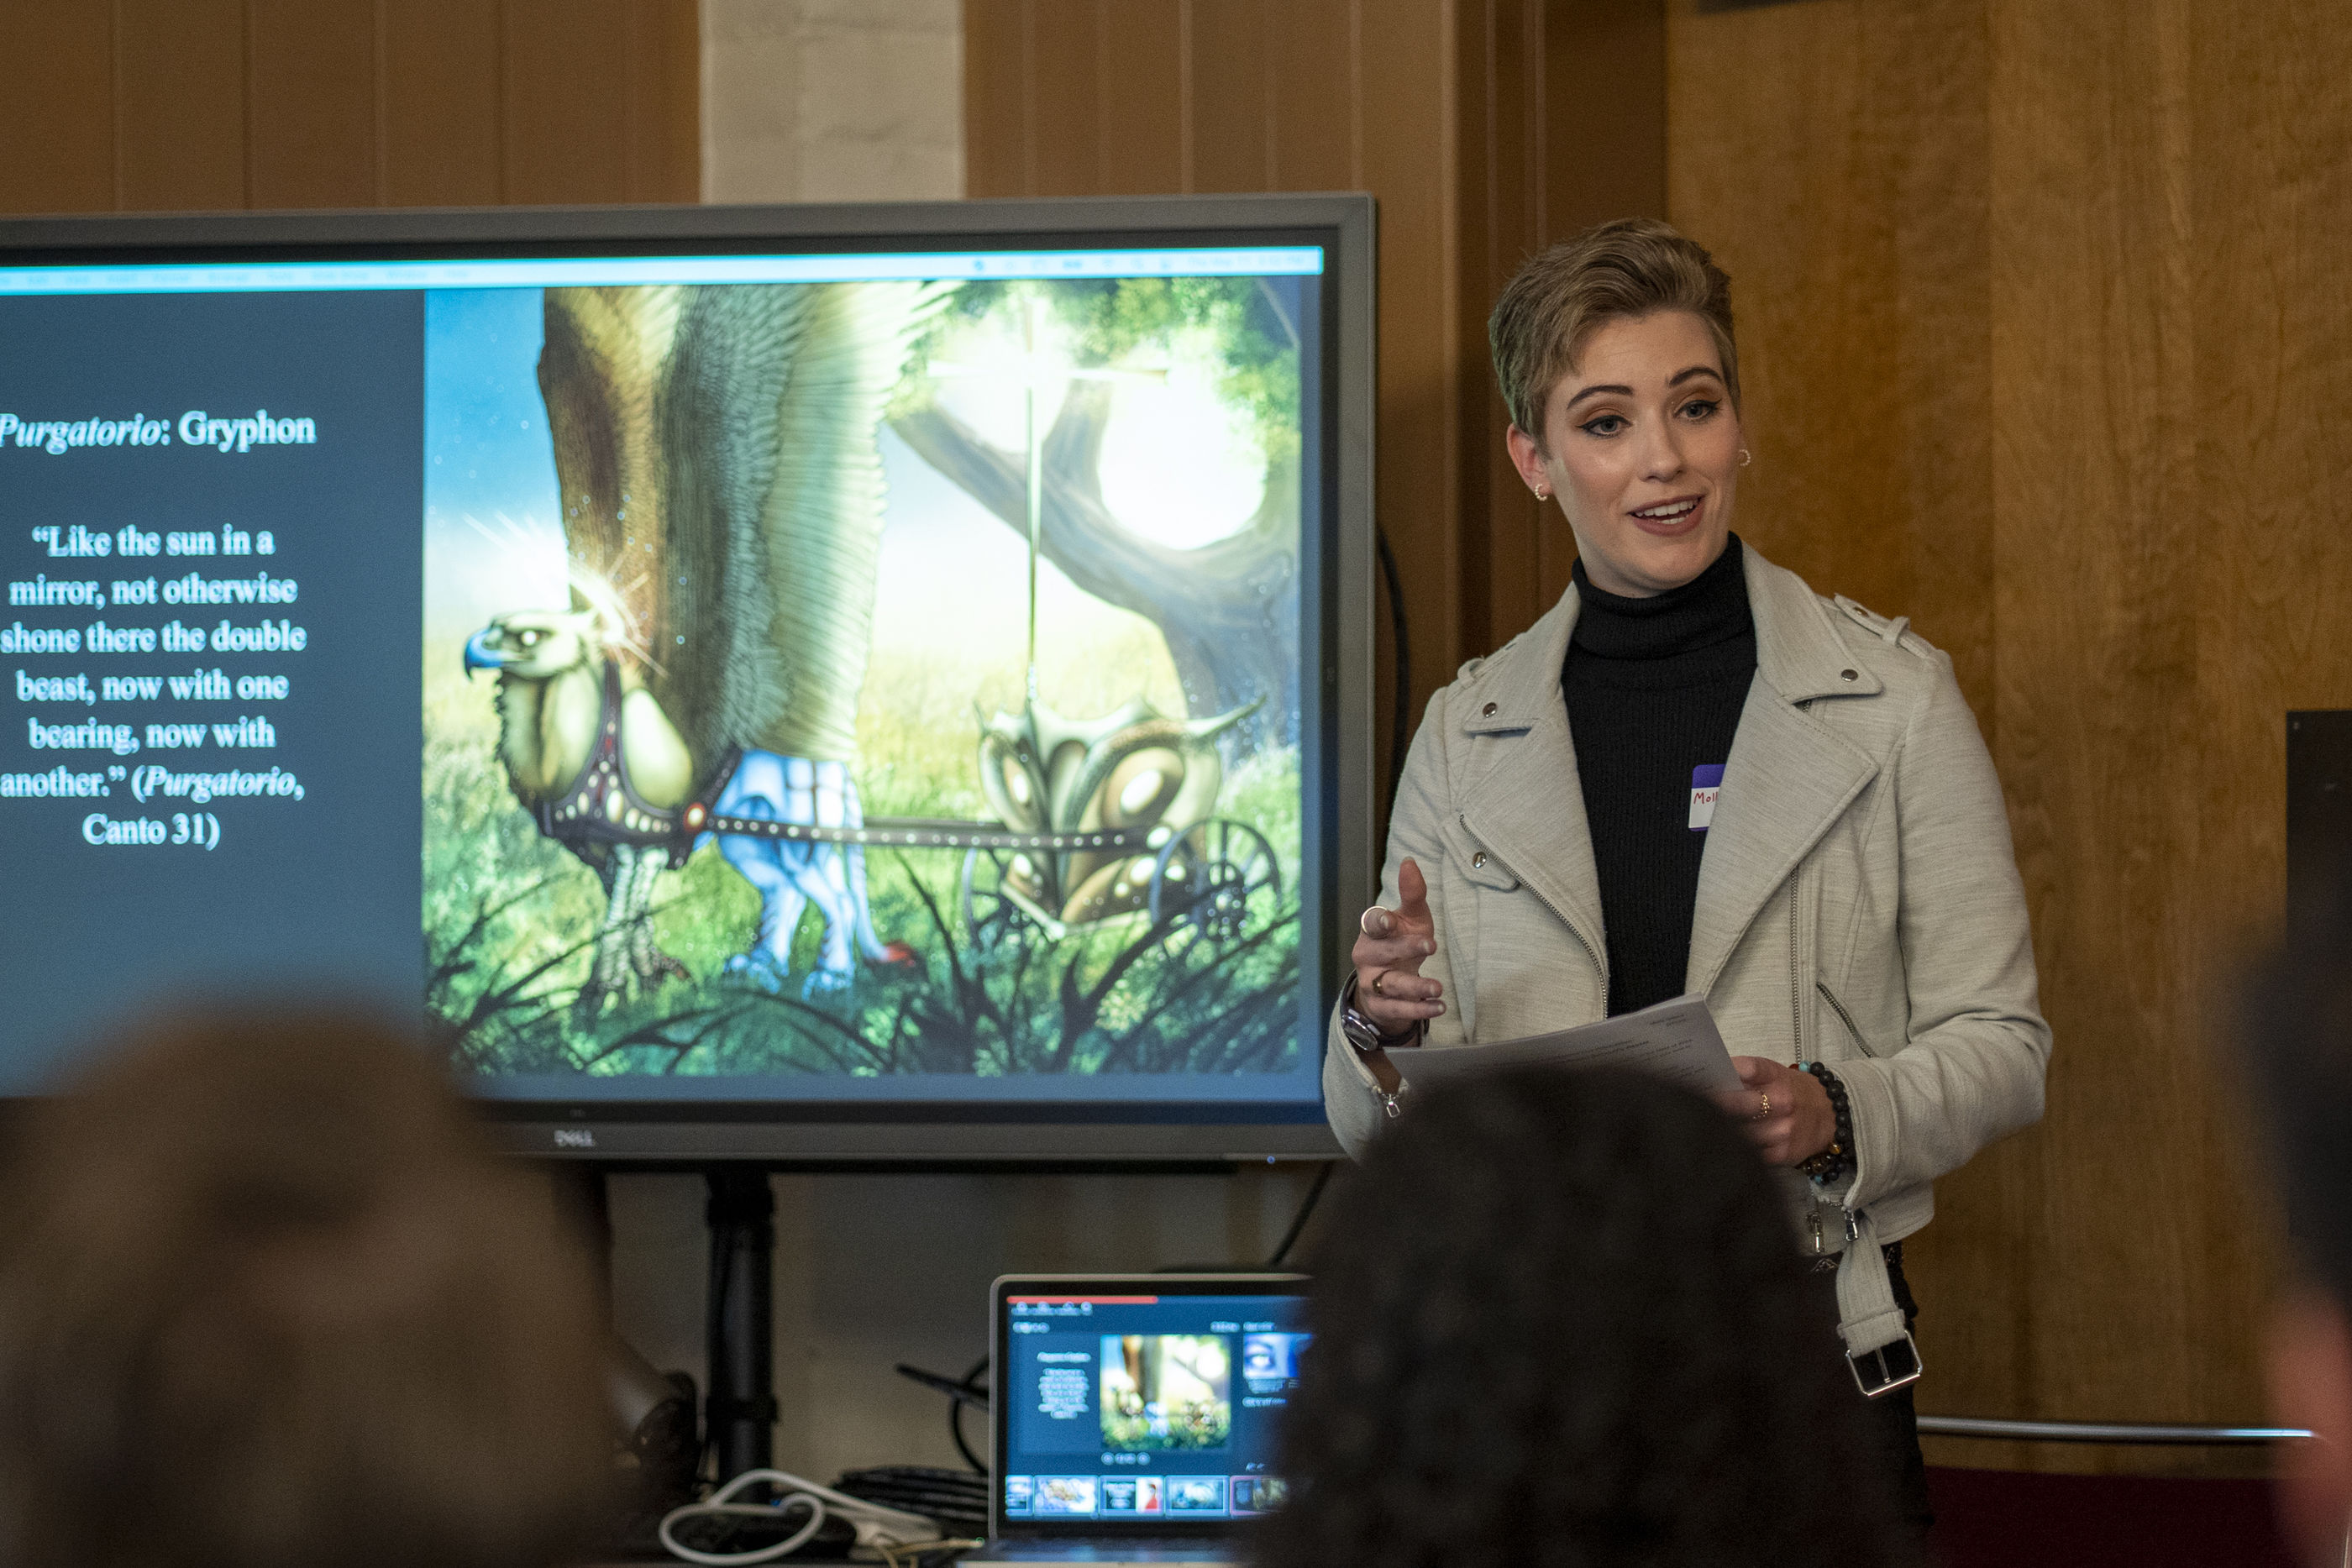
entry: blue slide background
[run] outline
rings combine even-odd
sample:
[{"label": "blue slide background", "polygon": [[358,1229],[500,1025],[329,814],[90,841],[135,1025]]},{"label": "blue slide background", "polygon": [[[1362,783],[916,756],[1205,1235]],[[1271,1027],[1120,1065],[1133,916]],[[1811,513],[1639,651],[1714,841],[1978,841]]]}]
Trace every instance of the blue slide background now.
[{"label": "blue slide background", "polygon": [[[314,419],[319,442],[227,454],[180,444],[47,452],[0,444],[0,576],[84,579],[286,576],[300,584],[294,605],[6,609],[25,627],[139,626],[287,619],[310,632],[302,653],[3,655],[0,666],[9,709],[0,728],[0,772],[164,763],[180,771],[286,768],[300,776],[306,798],[135,801],[122,783],[104,800],[0,799],[11,920],[0,999],[0,1094],[50,1087],[61,1057],[126,1011],[168,995],[282,989],[289,977],[359,989],[414,1016],[421,998],[418,623],[421,592],[423,297],[415,292],[0,299],[0,409],[26,419],[177,419],[185,412]],[[278,702],[30,703],[18,701],[16,675],[184,675],[198,668],[290,677],[291,696]],[[279,735],[275,748],[110,752],[31,750],[25,724],[221,722],[264,715]],[[49,525],[111,533],[132,522],[144,530],[272,530],[275,555],[51,560],[29,530]],[[219,847],[99,847],[84,842],[79,824],[93,809],[121,819],[210,810],[222,824]]]}]

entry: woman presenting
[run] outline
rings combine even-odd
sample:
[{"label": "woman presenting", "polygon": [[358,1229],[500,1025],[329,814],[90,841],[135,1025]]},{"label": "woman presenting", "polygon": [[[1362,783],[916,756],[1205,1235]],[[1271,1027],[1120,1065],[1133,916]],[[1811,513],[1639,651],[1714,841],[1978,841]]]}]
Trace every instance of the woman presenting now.
[{"label": "woman presenting", "polygon": [[1479,1044],[1557,1030],[1693,993],[1708,1001],[1745,1087],[1724,1100],[1771,1164],[1786,1167],[1800,1246],[1817,1261],[1848,1360],[1915,1519],[1928,1517],[1909,1383],[1919,1372],[1899,1243],[1932,1216],[1932,1180],[2041,1114],[2049,1040],[1999,781],[1948,657],[1906,630],[1769,563],[1730,532],[1744,451],[1728,280],[1703,249],[1662,223],[1633,219],[1603,225],[1531,261],[1502,293],[1489,327],[1515,465],[1539,501],[1556,498],[1578,546],[1572,587],[1553,611],[1436,695],[1411,747],[1393,807],[1381,904],[1365,911],[1326,1061],[1326,1103],[1342,1144],[1358,1151],[1401,1106],[1395,1050]]}]

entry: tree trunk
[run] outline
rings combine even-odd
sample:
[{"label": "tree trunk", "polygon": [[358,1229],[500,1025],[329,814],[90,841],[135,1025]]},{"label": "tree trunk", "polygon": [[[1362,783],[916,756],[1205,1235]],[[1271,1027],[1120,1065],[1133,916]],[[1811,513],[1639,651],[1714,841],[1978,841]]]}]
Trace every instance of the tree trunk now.
[{"label": "tree trunk", "polygon": [[[1150,620],[1162,630],[1192,717],[1212,716],[1258,700],[1263,706],[1232,733],[1229,758],[1267,741],[1295,745],[1299,736],[1298,695],[1297,465],[1294,458],[1268,464],[1265,500],[1249,524],[1237,533],[1197,549],[1181,550],[1140,538],[1122,528],[1102,502],[1098,464],[1111,405],[1111,388],[1101,382],[1074,383],[1042,447],[1041,554],[1084,591]],[[997,449],[943,410],[926,405],[893,418],[892,426],[915,452],[1026,539],[1025,466],[1020,455]]]}]

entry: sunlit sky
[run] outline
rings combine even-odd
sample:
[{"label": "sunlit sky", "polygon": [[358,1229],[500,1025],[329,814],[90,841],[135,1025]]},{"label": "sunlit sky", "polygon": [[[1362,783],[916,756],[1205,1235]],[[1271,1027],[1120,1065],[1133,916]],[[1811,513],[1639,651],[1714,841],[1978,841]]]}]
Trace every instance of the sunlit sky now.
[{"label": "sunlit sky", "polygon": [[543,339],[541,290],[534,289],[434,290],[425,295],[425,520],[426,635],[435,643],[466,636],[496,615],[521,607],[562,608],[567,603],[559,490],[535,367]]},{"label": "sunlit sky", "polygon": [[[1216,366],[1189,333],[1172,355],[1149,351],[1109,372],[1115,402],[1102,452],[1101,476],[1105,505],[1120,525],[1139,536],[1178,549],[1197,548],[1236,532],[1248,522],[1263,499],[1263,457],[1245,422],[1227,410],[1215,390]],[[1037,436],[1049,429],[1071,384],[1066,337],[1050,319],[1043,321],[1034,360],[1024,350],[1020,324],[1012,312],[999,310],[960,334],[933,371],[936,402],[996,447],[1025,455],[1027,423],[1024,394],[1034,377]]]}]

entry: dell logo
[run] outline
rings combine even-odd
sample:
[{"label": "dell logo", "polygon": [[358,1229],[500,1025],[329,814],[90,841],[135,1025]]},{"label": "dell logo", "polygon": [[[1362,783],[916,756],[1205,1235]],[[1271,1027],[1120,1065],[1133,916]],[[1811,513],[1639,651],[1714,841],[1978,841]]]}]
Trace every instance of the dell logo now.
[{"label": "dell logo", "polygon": [[555,1129],[552,1134],[554,1147],[561,1149],[593,1149],[595,1145],[593,1130],[583,1129]]}]

